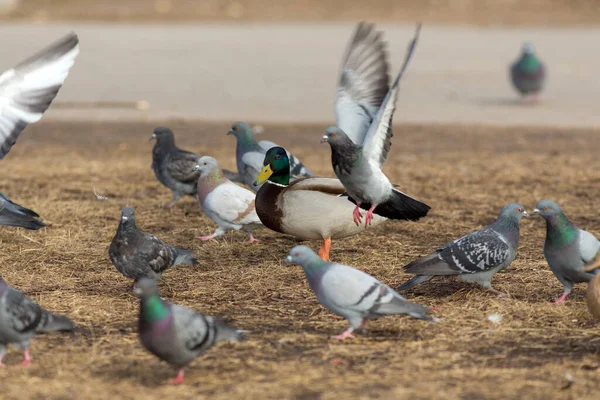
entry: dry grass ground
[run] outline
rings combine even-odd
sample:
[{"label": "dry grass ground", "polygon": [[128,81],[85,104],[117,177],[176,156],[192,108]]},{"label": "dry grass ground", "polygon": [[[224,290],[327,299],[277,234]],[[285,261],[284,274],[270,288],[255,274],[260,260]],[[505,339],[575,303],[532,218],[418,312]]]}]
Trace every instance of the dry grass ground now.
[{"label": "dry grass ground", "polygon": [[298,1],[276,0],[66,0],[20,0],[19,6],[6,16],[10,18],[34,19],[39,21],[72,19],[122,21],[197,21],[220,20],[287,21],[344,20],[413,21],[478,24],[505,24],[509,25],[530,24],[554,26],[558,24],[597,24],[600,20],[600,4],[595,0],[377,0],[369,2],[350,0],[306,0]]},{"label": "dry grass ground", "polygon": [[[160,207],[170,199],[170,193],[156,182],[150,167],[151,144],[147,140],[154,126],[149,124],[73,124],[43,123],[29,127],[2,165],[1,190],[20,203],[39,212],[50,226],[35,232],[9,228],[0,228],[0,275],[51,311],[66,313],[82,327],[81,333],[45,335],[32,341],[33,365],[25,370],[14,366],[0,371],[0,396],[4,399],[262,398],[329,399],[349,398],[474,399],[506,399],[599,398],[600,330],[585,308],[585,285],[578,286],[564,307],[549,304],[562,290],[544,261],[541,248],[545,231],[542,219],[523,220],[518,258],[510,268],[494,278],[495,289],[511,293],[512,298],[503,298],[454,280],[433,280],[406,294],[409,299],[437,308],[442,321],[436,324],[392,316],[372,323],[368,332],[341,343],[328,338],[346,328],[346,322],[321,308],[308,287],[301,268],[280,262],[296,240],[265,230],[257,232],[263,243],[248,246],[245,234],[235,233],[208,244],[193,238],[195,234],[211,232],[215,227],[190,197],[169,211]],[[530,210],[540,198],[557,199],[576,224],[600,235],[600,160],[600,132],[501,128],[399,126],[386,171],[404,190],[433,206],[430,216],[417,223],[388,222],[362,236],[333,242],[332,259],[364,270],[395,288],[408,277],[400,267],[446,242],[492,221],[502,206],[511,201],[521,201]],[[144,351],[137,339],[137,301],[128,291],[130,282],[115,271],[106,253],[118,222],[122,205],[135,206],[139,226],[172,244],[193,249],[202,262],[198,267],[180,266],[166,272],[159,286],[163,296],[174,302],[229,319],[238,327],[252,331],[246,343],[222,344],[190,365],[183,387],[164,385],[175,371]],[[267,127],[264,136],[290,148],[317,173],[331,175],[328,146],[318,144],[324,126]],[[234,168],[234,140],[226,135],[227,125],[172,122],[181,147],[220,158],[225,167]],[[503,315],[502,323],[493,324],[485,318],[493,312]],[[5,362],[15,366],[21,355],[11,351]],[[93,186],[110,200],[98,202],[93,193]]]}]

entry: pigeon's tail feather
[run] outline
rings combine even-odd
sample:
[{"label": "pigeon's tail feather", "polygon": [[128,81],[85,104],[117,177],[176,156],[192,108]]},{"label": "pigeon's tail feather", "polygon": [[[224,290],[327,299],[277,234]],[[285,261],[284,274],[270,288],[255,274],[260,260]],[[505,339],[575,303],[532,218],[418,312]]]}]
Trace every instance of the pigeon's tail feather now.
[{"label": "pigeon's tail feather", "polygon": [[418,285],[432,278],[432,276],[424,275],[417,275],[415,276],[404,283],[399,287],[398,286],[398,291],[404,291],[409,290]]},{"label": "pigeon's tail feather", "polygon": [[38,332],[50,332],[65,331],[67,332],[76,330],[76,325],[68,318],[64,316],[49,313],[45,324],[37,329]]},{"label": "pigeon's tail feather", "polygon": [[216,337],[216,342],[227,341],[242,341],[246,339],[242,334],[244,331],[235,328],[227,324],[223,321],[219,320],[214,320],[215,327],[217,336]]},{"label": "pigeon's tail feather", "polygon": [[[380,204],[374,209],[373,213],[389,219],[416,221],[425,216],[426,216],[431,207],[393,188],[392,194],[388,200],[384,203]],[[367,203],[362,203],[360,208],[367,210],[372,206]],[[349,198],[355,205],[356,203],[350,196]]]},{"label": "pigeon's tail feather", "polygon": [[33,217],[34,216],[17,213],[6,212],[0,211],[0,225],[8,226],[21,227],[30,230],[37,230],[46,226],[47,225]]},{"label": "pigeon's tail feather", "polygon": [[185,264],[188,265],[198,265],[199,263],[198,259],[194,258],[190,250],[179,248],[174,248],[176,254],[176,258],[174,264],[175,265]]},{"label": "pigeon's tail feather", "polygon": [[417,303],[413,303],[399,296],[393,298],[393,300],[388,303],[383,304],[379,305],[376,312],[379,314],[388,314],[386,315],[395,314],[406,314],[412,317],[425,320],[432,320],[427,314],[430,310],[426,307]]}]

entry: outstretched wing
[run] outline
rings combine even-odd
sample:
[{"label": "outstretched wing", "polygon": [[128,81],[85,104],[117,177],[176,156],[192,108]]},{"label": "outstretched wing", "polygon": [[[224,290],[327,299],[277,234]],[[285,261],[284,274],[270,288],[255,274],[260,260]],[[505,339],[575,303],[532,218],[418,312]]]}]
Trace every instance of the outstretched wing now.
[{"label": "outstretched wing", "polygon": [[362,144],[369,128],[389,89],[389,82],[387,56],[381,32],[375,30],[375,25],[364,22],[360,22],[356,28],[344,56],[340,72],[335,105],[336,123],[355,144]]},{"label": "outstretched wing", "polygon": [[396,106],[400,80],[410,60],[418,39],[421,25],[419,24],[416,30],[415,36],[410,43],[405,58],[402,68],[401,68],[374,119],[368,130],[367,134],[362,144],[363,148],[363,156],[380,167],[384,164],[391,146],[391,138],[393,135],[392,128],[392,122],[393,116]]},{"label": "outstretched wing", "polygon": [[19,135],[27,125],[38,121],[46,110],[62,86],[79,51],[78,38],[73,32],[62,39],[11,69],[4,72],[0,77],[0,159],[4,158],[16,141]]}]

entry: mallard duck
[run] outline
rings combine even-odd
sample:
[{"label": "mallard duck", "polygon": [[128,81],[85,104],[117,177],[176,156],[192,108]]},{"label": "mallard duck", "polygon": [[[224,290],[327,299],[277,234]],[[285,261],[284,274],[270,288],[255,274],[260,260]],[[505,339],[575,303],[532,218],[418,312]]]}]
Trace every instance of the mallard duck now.
[{"label": "mallard duck", "polygon": [[595,260],[590,264],[582,269],[586,272],[595,273],[595,276],[589,281],[587,294],[586,299],[587,306],[589,311],[596,319],[600,320],[600,254],[598,254]]},{"label": "mallard duck", "polygon": [[[324,260],[329,261],[329,254],[331,247],[331,240],[351,236],[368,229],[364,225],[357,226],[351,217],[351,213],[355,206],[345,194],[345,189],[339,180],[331,178],[322,178],[314,177],[301,179],[290,183],[290,170],[289,161],[286,150],[281,147],[273,147],[266,154],[263,167],[255,182],[258,185],[263,184],[256,196],[256,211],[262,223],[271,230],[295,236],[304,240],[324,240],[318,255]],[[375,215],[371,226],[375,226],[387,220],[386,218]]]}]

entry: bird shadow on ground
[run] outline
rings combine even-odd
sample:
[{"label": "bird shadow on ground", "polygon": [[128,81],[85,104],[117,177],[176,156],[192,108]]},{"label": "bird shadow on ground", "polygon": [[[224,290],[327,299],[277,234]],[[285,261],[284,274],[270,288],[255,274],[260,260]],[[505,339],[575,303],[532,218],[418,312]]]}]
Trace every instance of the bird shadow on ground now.
[{"label": "bird shadow on ground", "polygon": [[538,106],[541,104],[539,101],[535,102],[529,101],[524,100],[518,97],[505,98],[489,97],[480,97],[473,100],[476,105],[485,107],[492,106],[503,106],[526,107],[533,107]]}]

